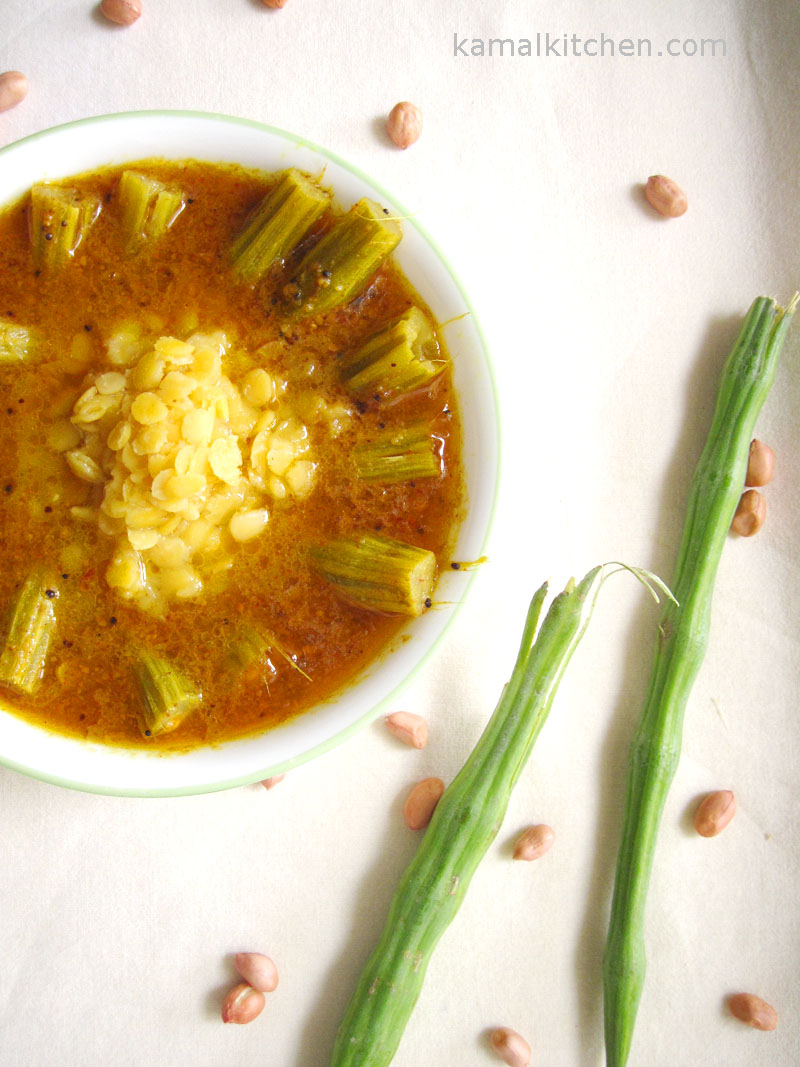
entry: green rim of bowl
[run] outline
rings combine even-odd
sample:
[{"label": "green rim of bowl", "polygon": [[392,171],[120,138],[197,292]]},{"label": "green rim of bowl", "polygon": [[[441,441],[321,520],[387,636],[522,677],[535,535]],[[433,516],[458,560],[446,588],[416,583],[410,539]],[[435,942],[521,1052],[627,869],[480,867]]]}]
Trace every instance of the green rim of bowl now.
[{"label": "green rim of bowl", "polygon": [[[500,411],[496,378],[486,338],[465,289],[450,262],[424,227],[413,218],[396,197],[360,168],[332,151],[283,129],[253,120],[219,113],[188,110],[161,110],[157,109],[105,114],[72,121],[34,133],[0,148],[0,158],[21,146],[59,131],[98,123],[150,117],[169,118],[194,118],[247,127],[272,134],[293,144],[310,150],[335,163],[368,184],[396,206],[422,236],[447,270],[469,313],[482,347],[491,384],[497,447],[493,492],[481,550],[485,554],[494,523],[499,494],[501,459]],[[124,797],[163,798],[206,794],[254,784],[268,777],[291,770],[331,750],[352,737],[372,722],[427,665],[461,611],[476,577],[474,571],[468,577],[462,597],[454,606],[441,632],[416,665],[398,685],[368,712],[332,737],[297,756],[278,764],[230,780],[168,789],[122,789],[89,784],[45,773],[0,755],[0,764],[36,780],[86,793]]]}]

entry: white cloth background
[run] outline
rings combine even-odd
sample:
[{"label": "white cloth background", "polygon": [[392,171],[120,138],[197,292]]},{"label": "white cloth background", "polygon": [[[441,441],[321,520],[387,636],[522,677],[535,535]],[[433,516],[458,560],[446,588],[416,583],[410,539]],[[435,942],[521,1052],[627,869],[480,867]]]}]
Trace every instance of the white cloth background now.
[{"label": "white cloth background", "polygon": [[[558,585],[602,560],[623,559],[671,576],[691,472],[704,438],[721,365],[751,299],[762,292],[786,301],[800,282],[800,73],[800,12],[796,0],[661,2],[389,0],[295,0],[273,12],[254,0],[144,0],[144,17],[128,31],[111,28],[82,0],[5,0],[0,11],[0,69],[22,69],[32,81],[28,99],[0,120],[4,142],[90,114],[149,108],[202,108],[267,121],[332,148],[370,173],[415,211],[456,267],[477,309],[494,357],[504,426],[503,481],[489,562],[440,652],[405,694],[404,705],[430,718],[431,742],[422,754],[400,747],[377,722],[347,744],[293,772],[270,794],[257,786],[195,798],[146,801],[73,794],[0,768],[0,1060],[3,1067],[323,1067],[357,972],[380,928],[395,882],[417,845],[399,810],[409,783],[428,774],[452,778],[483,727],[509,672],[528,598],[545,576]],[[665,812],[649,903],[647,980],[630,1067],[790,1067],[800,1061],[798,774],[798,597],[800,327],[797,323],[758,430],[778,453],[767,524],[755,540],[729,540],[717,582],[709,652],[687,710],[683,757]],[[633,582],[618,577],[606,587],[497,840],[435,957],[394,1066],[495,1063],[484,1036],[488,1027],[507,1023],[528,1036],[535,1066],[598,1067],[603,1063],[600,965],[623,798],[626,751],[645,688],[657,610]],[[725,38],[725,57],[454,57],[453,38],[533,38],[536,32],[653,40]],[[282,982],[261,1017],[247,1028],[220,1024],[220,998],[234,979],[231,954],[244,947],[265,951],[277,960]],[[703,841],[690,832],[689,812],[702,791],[734,788],[740,812],[722,837]],[[762,994],[782,1015],[774,1035],[748,1030],[725,1014],[724,996],[741,988]],[[678,221],[660,221],[644,205],[639,184],[659,171],[685,186],[691,210]],[[424,137],[403,154],[381,133],[384,114],[399,99],[412,99],[425,110]],[[541,820],[555,826],[556,847],[537,864],[512,863],[509,846],[519,828]]]}]

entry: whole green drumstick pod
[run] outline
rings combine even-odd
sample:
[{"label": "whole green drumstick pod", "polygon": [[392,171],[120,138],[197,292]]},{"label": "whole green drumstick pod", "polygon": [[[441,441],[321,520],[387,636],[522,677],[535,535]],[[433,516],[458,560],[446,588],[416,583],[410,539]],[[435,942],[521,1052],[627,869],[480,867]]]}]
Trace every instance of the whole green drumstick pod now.
[{"label": "whole green drumstick pod", "polygon": [[667,794],[679,761],[684,708],[707,647],[712,592],[718,564],[744,483],[749,449],[757,417],[772,384],[781,348],[798,299],[797,295],[784,311],[771,298],[759,297],[753,303],[723,371],[710,431],[690,486],[687,516],[672,587],[676,602],[668,602],[661,617],[653,667],[644,708],[631,748],[624,820],[603,968],[604,976],[606,1060],[608,1067],[622,1067],[627,1061],[645,975],[644,921],[646,897],[659,825]]},{"label": "whole green drumstick pod", "polygon": [[546,583],[537,591],[531,603],[516,664],[493,715],[465,765],[442,796],[423,839],[396,892],[381,937],[363,971],[339,1029],[330,1067],[385,1067],[391,1062],[421,989],[428,963],[437,943],[460,907],[473,873],[500,828],[511,793],[547,717],[562,673],[584,629],[584,606],[601,573],[599,566],[588,573],[576,586],[572,581],[553,601],[536,636],[536,628],[547,591]]}]

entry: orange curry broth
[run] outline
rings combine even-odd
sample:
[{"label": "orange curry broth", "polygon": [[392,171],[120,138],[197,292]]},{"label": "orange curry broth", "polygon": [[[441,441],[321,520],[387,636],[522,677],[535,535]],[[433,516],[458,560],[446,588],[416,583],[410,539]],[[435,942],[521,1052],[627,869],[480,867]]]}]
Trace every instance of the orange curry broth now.
[{"label": "orange curry broth", "polygon": [[[360,402],[350,428],[336,441],[309,425],[319,475],[312,494],[284,511],[276,501],[265,533],[239,546],[224,588],[172,606],[164,619],[153,618],[112,592],[104,579],[114,540],[70,515],[70,506],[86,503],[89,487],[70,472],[62,455],[49,451],[45,437],[56,412],[63,418],[81,392],[84,374],[67,376],[65,357],[74,334],[85,330],[95,349],[90,375],[108,366],[103,343],[120,324],[157,316],[164,322],[151,336],[170,333],[187,309],[197,310],[200,330],[225,329],[239,348],[252,352],[267,341],[285,338],[280,364],[266,368],[289,381],[289,398],[313,386],[326,400],[351,400],[336,380],[336,354],[373,332],[419,299],[393,264],[384,265],[364,293],[348,307],[287,326],[269,292],[279,293],[286,274],[253,287],[233,280],[225,254],[234,233],[277,178],[232,166],[152,160],[128,165],[184,189],[188,204],[170,232],[133,256],[124,254],[114,195],[121,168],[103,170],[60,182],[102,196],[103,210],[72,261],[60,270],[36,272],[30,252],[26,197],[0,214],[0,317],[36,329],[45,340],[35,365],[0,366],[0,531],[4,557],[0,577],[0,603],[7,604],[37,560],[51,565],[60,576],[56,631],[41,686],[31,699],[3,694],[3,702],[24,717],[49,729],[107,743],[183,749],[267,729],[328,698],[389,645],[403,621],[350,606],[308,566],[306,547],[334,536],[376,531],[435,551],[441,570],[463,512],[459,418],[448,368],[427,390],[391,402]],[[424,417],[442,442],[443,475],[406,484],[359,483],[352,472],[349,449],[383,427],[398,426]],[[143,738],[130,650],[143,645],[170,658],[202,686],[203,702],[176,731],[155,739]],[[311,680],[274,655],[275,676],[257,667],[241,674],[224,665],[235,628],[244,620],[267,628]],[[84,562],[71,572],[61,563],[65,547],[79,542]],[[305,247],[332,223],[329,212],[305,243]]]}]

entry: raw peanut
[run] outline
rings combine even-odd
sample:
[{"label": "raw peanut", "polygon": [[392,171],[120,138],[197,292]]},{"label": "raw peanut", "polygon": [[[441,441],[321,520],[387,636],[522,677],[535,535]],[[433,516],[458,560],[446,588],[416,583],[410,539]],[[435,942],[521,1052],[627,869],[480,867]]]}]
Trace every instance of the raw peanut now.
[{"label": "raw peanut", "polygon": [[388,135],[394,144],[403,149],[407,148],[418,140],[422,131],[422,111],[409,101],[397,103],[389,114],[386,127]]},{"label": "raw peanut", "polygon": [[235,963],[236,969],[244,980],[255,990],[263,993],[272,992],[277,988],[279,980],[276,964],[270,958],[263,954],[255,952],[241,952],[236,954]]},{"label": "raw peanut", "polygon": [[765,520],[766,514],[766,499],[755,489],[749,489],[741,497],[731,524],[731,531],[743,537],[753,536],[760,530]]},{"label": "raw peanut", "polygon": [[8,110],[19,104],[28,93],[29,83],[27,77],[19,71],[9,71],[0,75],[0,112]]},{"label": "raw peanut", "polygon": [[730,822],[735,814],[737,806],[734,794],[729,790],[720,790],[708,794],[699,805],[694,816],[694,825],[697,833],[704,837],[713,837],[720,833]]},{"label": "raw peanut", "polygon": [[406,823],[411,830],[418,830],[425,828],[430,821],[436,806],[444,791],[444,783],[440,778],[432,777],[421,780],[415,785],[408,794],[404,805],[403,812]]},{"label": "raw peanut", "polygon": [[422,749],[426,746],[428,738],[428,727],[426,721],[420,716],[407,712],[396,712],[386,717],[386,725],[390,733],[406,744],[417,749]]},{"label": "raw peanut", "polygon": [[275,9],[279,9],[286,5],[289,0],[262,0],[265,6]]},{"label": "raw peanut", "polygon": [[530,827],[521,833],[516,842],[513,857],[519,860],[531,861],[537,859],[546,853],[553,845],[555,838],[554,830],[548,825],[541,824]]},{"label": "raw peanut", "polygon": [[134,23],[140,16],[142,12],[141,0],[101,0],[101,11],[108,20],[123,26],[128,26]]},{"label": "raw peanut", "polygon": [[653,175],[648,178],[645,188],[645,194],[648,201],[654,209],[662,215],[668,217],[678,217],[684,214],[688,208],[688,201],[686,196],[676,183],[663,175]]},{"label": "raw peanut", "polygon": [[728,997],[728,1005],[731,1012],[735,1017],[747,1025],[763,1031],[772,1031],[776,1029],[778,1021],[777,1011],[768,1003],[758,996],[748,993],[740,993]]},{"label": "raw peanut", "polygon": [[531,1050],[526,1040],[518,1033],[512,1029],[505,1027],[493,1029],[490,1038],[490,1044],[493,1049],[503,1061],[511,1067],[526,1067],[530,1064]]},{"label": "raw peanut", "polygon": [[754,438],[750,445],[745,485],[749,487],[753,486],[760,487],[769,483],[773,477],[774,463],[774,452],[769,446]]},{"label": "raw peanut", "polygon": [[279,774],[262,781],[261,784],[265,789],[270,790],[280,783],[285,778],[285,774]]},{"label": "raw peanut", "polygon": [[223,1002],[221,1014],[224,1023],[246,1024],[250,1022],[260,1014],[265,1005],[265,998],[263,993],[254,989],[248,984],[242,983],[231,989]]}]

